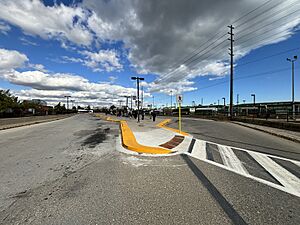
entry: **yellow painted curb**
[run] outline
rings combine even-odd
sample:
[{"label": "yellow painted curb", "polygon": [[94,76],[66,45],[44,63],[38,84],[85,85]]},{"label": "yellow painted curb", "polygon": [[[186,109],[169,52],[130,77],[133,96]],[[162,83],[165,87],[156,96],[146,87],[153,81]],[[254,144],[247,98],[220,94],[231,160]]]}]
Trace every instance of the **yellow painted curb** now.
[{"label": "yellow painted curb", "polygon": [[159,154],[168,154],[172,152],[172,151],[162,148],[158,147],[154,147],[146,146],[142,145],[137,142],[133,133],[129,127],[126,121],[120,121],[120,125],[122,134],[122,145],[126,148],[130,150],[135,151],[140,153]]},{"label": "yellow painted curb", "polygon": [[157,123],[157,127],[163,128],[169,130],[180,134],[184,136],[189,136],[189,134],[185,132],[181,131],[180,131],[177,129],[172,128],[165,126],[172,121],[170,120],[172,119],[166,119],[164,120],[158,124]]},{"label": "yellow painted curb", "polygon": [[172,151],[162,148],[158,147],[154,147],[146,146],[142,145],[137,142],[135,137],[133,133],[129,127],[126,121],[113,119],[109,117],[105,117],[101,115],[96,115],[97,117],[108,120],[109,121],[115,122],[119,122],[121,131],[122,143],[123,147],[127,148],[128,149],[139,153],[156,154],[167,154],[172,153]]}]

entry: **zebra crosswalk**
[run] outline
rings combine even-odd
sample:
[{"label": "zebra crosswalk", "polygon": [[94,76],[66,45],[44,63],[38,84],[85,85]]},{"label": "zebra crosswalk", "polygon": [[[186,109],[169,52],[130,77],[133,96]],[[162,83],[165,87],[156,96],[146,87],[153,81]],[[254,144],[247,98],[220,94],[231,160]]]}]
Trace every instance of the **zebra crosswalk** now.
[{"label": "zebra crosswalk", "polygon": [[300,197],[300,162],[284,158],[238,148],[218,144],[206,141],[195,139],[192,140],[192,145],[186,153],[187,154],[193,157],[216,165],[253,179],[289,193]]}]

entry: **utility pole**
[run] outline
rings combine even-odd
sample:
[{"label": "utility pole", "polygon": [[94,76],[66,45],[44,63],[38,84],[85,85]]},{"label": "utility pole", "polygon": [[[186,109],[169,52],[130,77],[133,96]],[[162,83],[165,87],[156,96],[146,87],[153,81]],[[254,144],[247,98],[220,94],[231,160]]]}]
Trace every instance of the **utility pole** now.
[{"label": "utility pole", "polygon": [[171,110],[172,108],[172,95],[173,91],[172,90],[170,91],[171,95]]},{"label": "utility pole", "polygon": [[72,96],[64,96],[67,100],[67,110],[69,110],[69,98]]},{"label": "utility pole", "polygon": [[140,114],[139,109],[140,109],[139,94],[139,86],[140,80],[144,80],[144,78],[140,77],[131,77],[132,80],[136,80],[137,82],[137,94],[138,108],[138,121],[137,121],[139,124],[140,120]]},{"label": "utility pole", "polygon": [[142,94],[141,101],[141,107],[143,110],[144,98],[144,94],[143,85],[142,87],[142,91],[141,96]]},{"label": "utility pole", "polygon": [[287,58],[287,61],[290,61],[292,65],[292,114],[294,120],[295,118],[295,111],[294,96],[294,63],[297,59],[297,58],[296,54],[293,59],[289,58]]},{"label": "utility pole", "polygon": [[233,47],[234,37],[233,31],[234,27],[231,25],[227,27],[231,30],[227,33],[231,36],[230,37],[228,40],[230,41],[230,49],[229,47],[230,53],[229,52],[230,57],[230,89],[230,117],[232,120],[233,114],[233,71],[233,61],[234,51]]},{"label": "utility pole", "polygon": [[201,98],[201,104],[203,107],[203,98]]}]

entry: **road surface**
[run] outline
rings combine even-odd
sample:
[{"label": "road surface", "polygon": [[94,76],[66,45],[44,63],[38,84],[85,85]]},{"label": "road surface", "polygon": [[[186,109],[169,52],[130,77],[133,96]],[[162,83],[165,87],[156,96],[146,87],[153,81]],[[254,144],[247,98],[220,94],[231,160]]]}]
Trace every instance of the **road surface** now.
[{"label": "road surface", "polygon": [[117,151],[119,147],[118,124],[102,121],[89,115],[78,115],[63,120],[0,132],[0,164],[1,188],[0,193],[1,201],[0,224],[299,224],[300,218],[300,198],[269,186],[208,163],[182,155],[167,157],[144,157],[125,154]]},{"label": "road surface", "polygon": [[[249,128],[241,126],[240,125],[228,122],[216,121],[203,119],[191,118],[183,118],[182,123],[182,129],[192,135],[198,139],[214,142],[220,144],[236,147],[259,152],[266,153],[291,159],[300,160],[300,144],[292,141],[288,140],[269,134]],[[171,127],[178,128],[175,117],[170,125]]]}]

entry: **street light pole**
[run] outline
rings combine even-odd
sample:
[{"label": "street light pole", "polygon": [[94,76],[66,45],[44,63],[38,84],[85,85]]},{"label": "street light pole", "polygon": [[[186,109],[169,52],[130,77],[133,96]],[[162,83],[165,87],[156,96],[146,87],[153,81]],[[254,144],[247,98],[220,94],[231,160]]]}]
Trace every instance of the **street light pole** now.
[{"label": "street light pole", "polygon": [[173,91],[172,90],[170,91],[171,95],[171,110],[172,108],[172,93]]},{"label": "street light pole", "polygon": [[293,119],[295,119],[295,111],[294,96],[294,63],[297,59],[297,58],[296,54],[293,59],[289,58],[287,58],[287,61],[290,61],[292,65],[292,111]]},{"label": "street light pole", "polygon": [[139,110],[140,106],[139,99],[139,84],[140,80],[144,80],[144,78],[140,77],[131,77],[132,80],[136,80],[137,82],[137,94],[138,108],[138,114],[137,112],[138,116],[138,124],[140,121],[140,114]]},{"label": "street light pole", "polygon": [[152,96],[153,100],[152,108],[154,109],[154,96]]},{"label": "street light pole", "polygon": [[254,114],[255,112],[255,94],[251,94],[251,95],[253,98],[253,102]]},{"label": "street light pole", "polygon": [[72,96],[65,96],[63,97],[67,98],[67,110],[69,110],[69,98]]},{"label": "street light pole", "polygon": [[221,98],[223,99],[224,105],[224,115],[226,115],[226,101],[225,97]]}]

